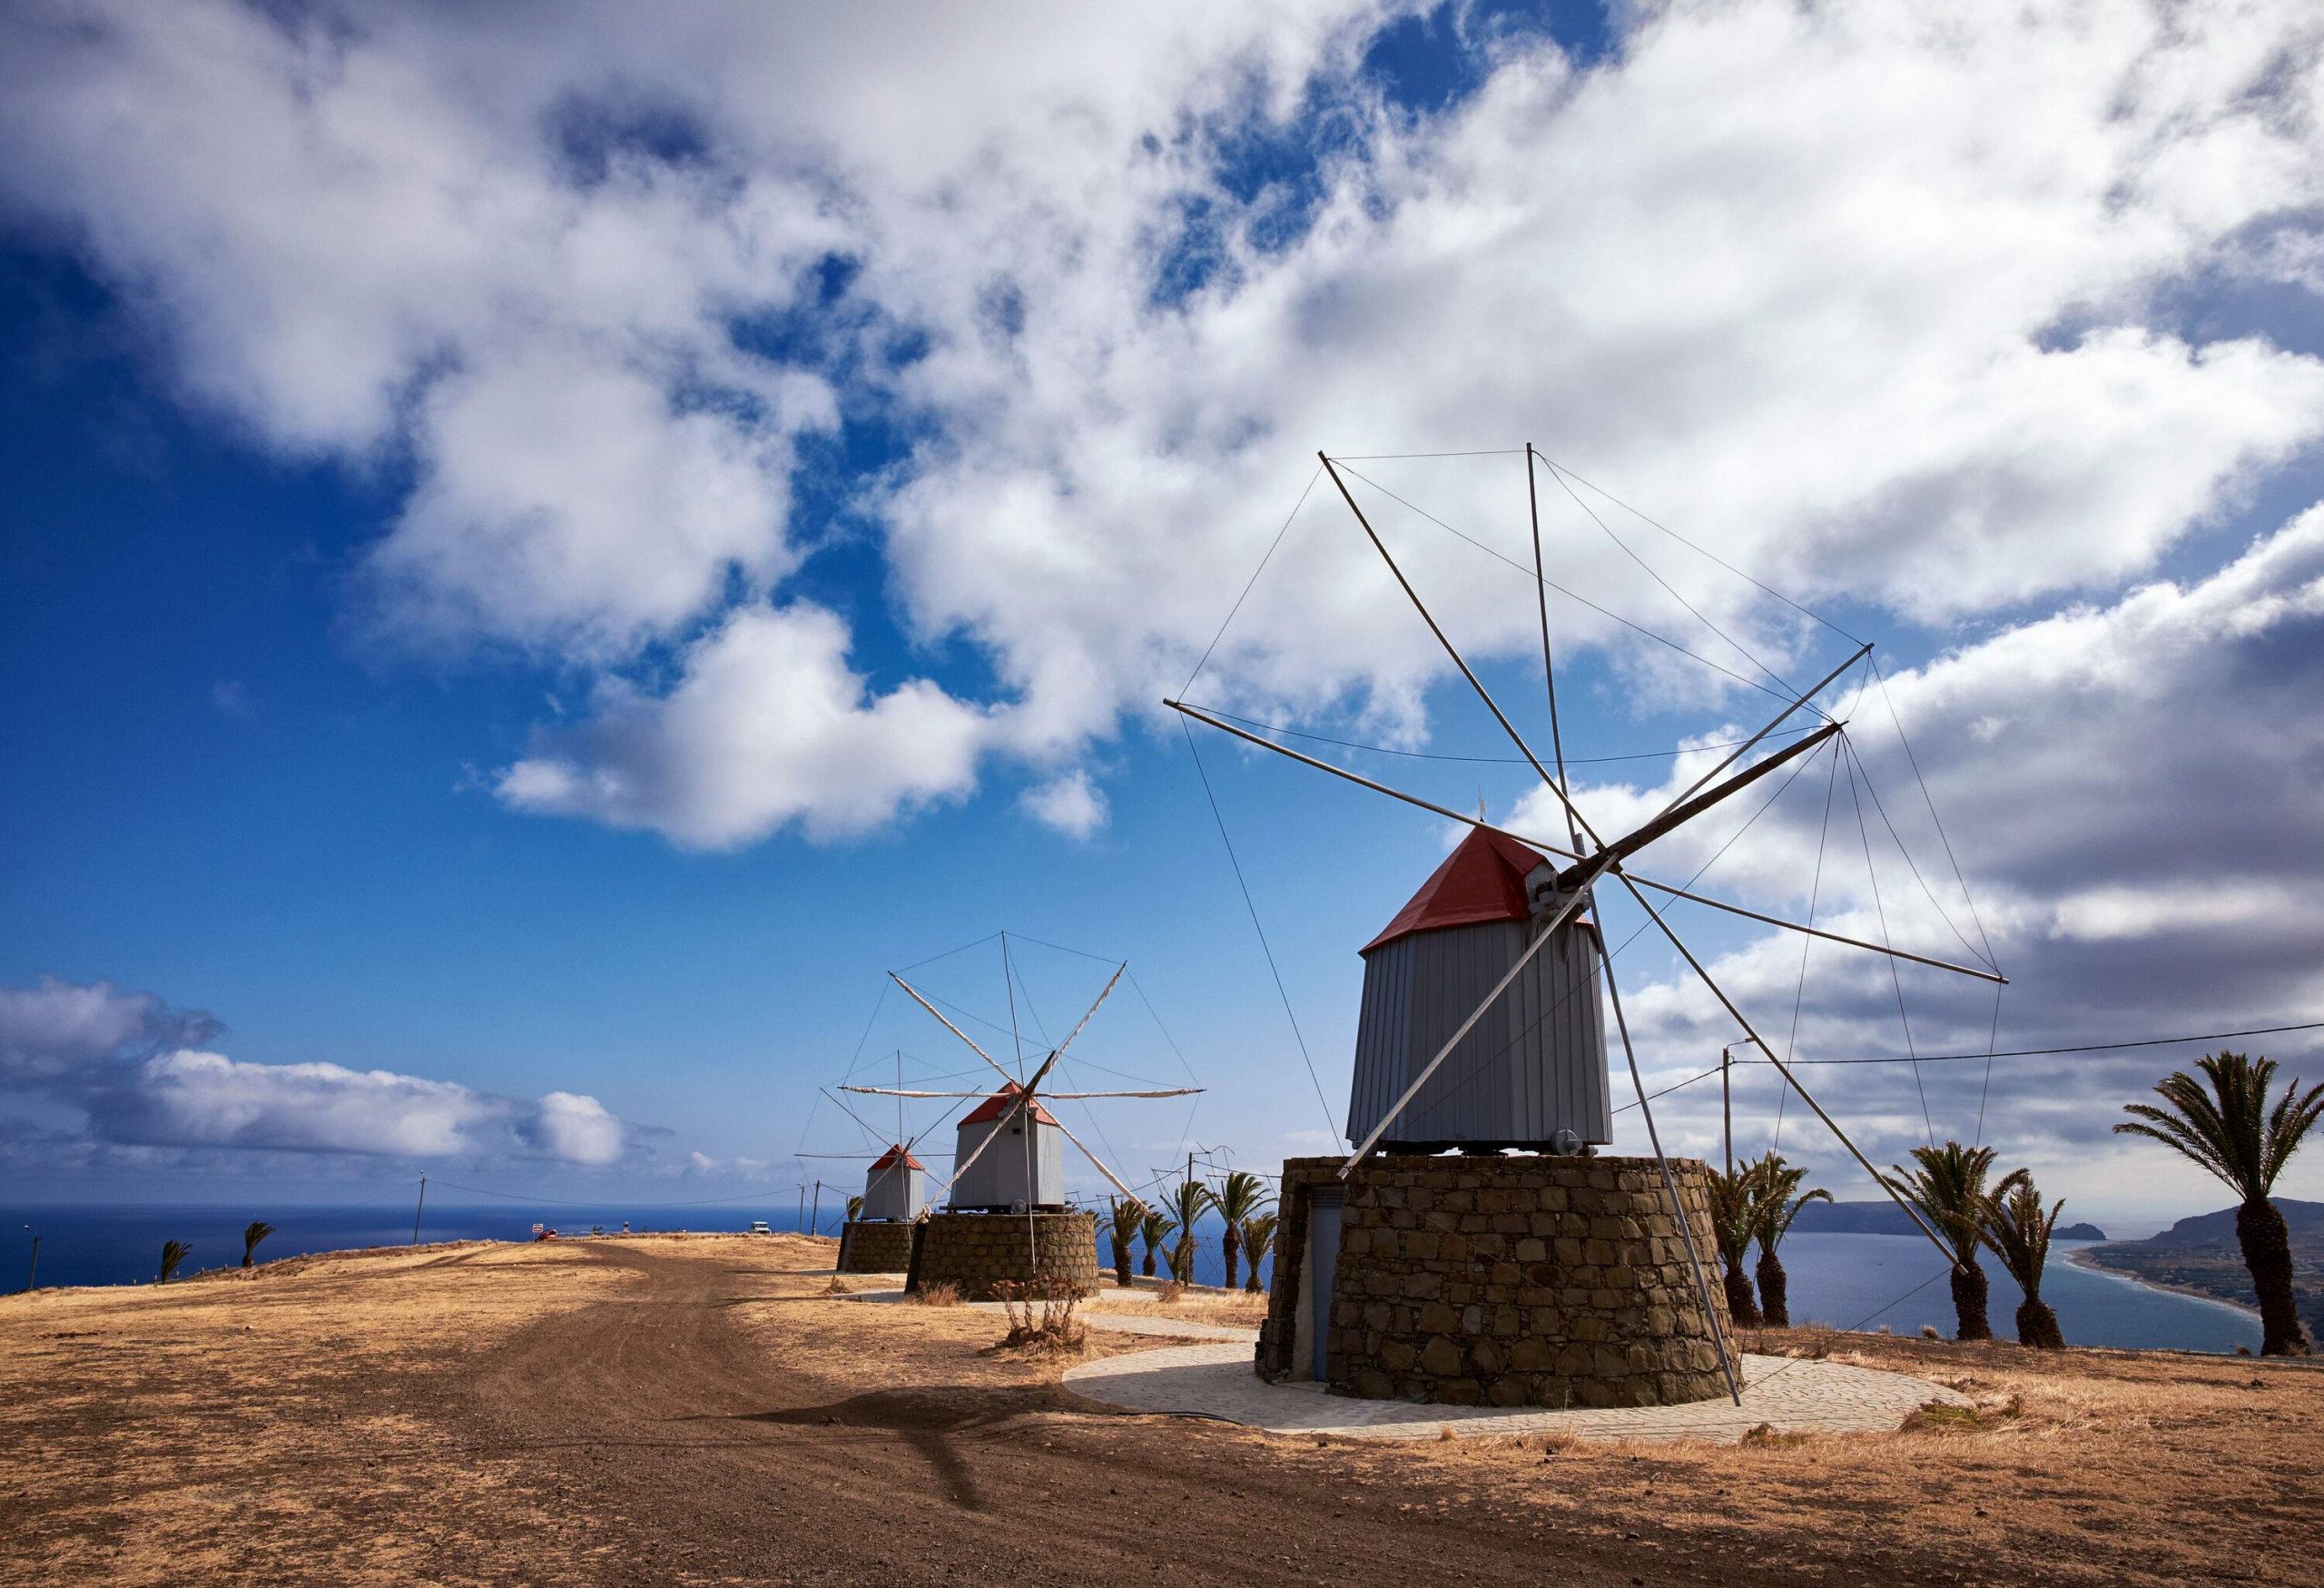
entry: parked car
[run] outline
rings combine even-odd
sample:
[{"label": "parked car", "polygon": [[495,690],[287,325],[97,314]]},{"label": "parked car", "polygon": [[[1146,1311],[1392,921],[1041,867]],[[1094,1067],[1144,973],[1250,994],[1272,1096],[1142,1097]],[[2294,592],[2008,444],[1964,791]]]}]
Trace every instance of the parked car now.
[{"label": "parked car", "polygon": [[769,1225],[765,1220],[761,1219],[752,1221],[748,1232],[754,1235],[768,1235],[773,1233]]}]

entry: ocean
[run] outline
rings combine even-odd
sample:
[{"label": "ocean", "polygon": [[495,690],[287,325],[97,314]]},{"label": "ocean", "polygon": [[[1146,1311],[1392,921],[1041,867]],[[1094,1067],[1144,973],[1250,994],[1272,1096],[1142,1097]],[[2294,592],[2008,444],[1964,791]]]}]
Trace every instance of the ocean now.
[{"label": "ocean", "polygon": [[[193,1248],[182,1273],[240,1264],[243,1226],[259,1218],[278,1227],[258,1250],[262,1261],[323,1250],[408,1244],[413,1238],[413,1208],[379,1202],[350,1207],[165,1206],[0,1208],[0,1292],[22,1288],[30,1272],[33,1233],[40,1234],[37,1279],[43,1286],[128,1284],[152,1280],[164,1239],[183,1240]],[[1950,1336],[1954,1323],[1944,1260],[1918,1236],[1796,1232],[1782,1247],[1795,1320],[1911,1334],[1930,1324]],[[2093,1242],[2058,1242],[2044,1278],[2043,1290],[2072,1344],[2119,1347],[2162,1347],[2223,1353],[2260,1344],[2257,1315],[2222,1303],[2167,1292],[2068,1264],[2064,1255]],[[421,1240],[531,1239],[535,1223],[547,1224],[567,1238],[600,1229],[737,1231],[762,1218],[779,1230],[803,1229],[810,1221],[836,1235],[842,1210],[826,1201],[818,1218],[803,1218],[794,1195],[762,1203],[428,1206],[419,1218]],[[1991,1323],[2008,1337],[2020,1293],[1990,1260]],[[1224,1277],[1215,1219],[1201,1228],[1196,1277],[1215,1285]],[[1108,1256],[1101,1227],[1098,1260]]]}]

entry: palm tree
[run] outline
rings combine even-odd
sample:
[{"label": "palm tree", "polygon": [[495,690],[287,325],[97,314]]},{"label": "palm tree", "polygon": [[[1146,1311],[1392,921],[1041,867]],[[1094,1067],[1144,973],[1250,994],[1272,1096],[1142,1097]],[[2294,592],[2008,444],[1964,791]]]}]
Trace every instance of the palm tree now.
[{"label": "palm tree", "polygon": [[1173,1277],[1180,1284],[1192,1284],[1197,1242],[1196,1225],[1205,1213],[1216,1207],[1216,1198],[1207,1184],[1189,1178],[1179,1182],[1173,1189],[1170,1202],[1179,1237],[1167,1254]]},{"label": "palm tree", "polygon": [[2289,1231],[2282,1217],[2269,1199],[2273,1183],[2324,1110],[2324,1082],[2301,1092],[2297,1077],[2270,1109],[2267,1099],[2277,1066],[2271,1060],[2223,1051],[2196,1061],[2211,1083],[2211,1096],[2186,1072],[2175,1071],[2153,1088],[2168,1107],[2134,1103],[2124,1107],[2136,1119],[2114,1124],[2115,1132],[2145,1136],[2172,1148],[2221,1179],[2238,1194],[2237,1232],[2243,1257],[2252,1277],[2263,1323],[2262,1355],[2303,1355],[2310,1348],[2294,1304]]},{"label": "palm tree", "polygon": [[275,1232],[275,1227],[262,1221],[252,1221],[242,1233],[246,1248],[241,1267],[246,1269],[254,1267],[254,1252],[257,1246],[269,1236]]},{"label": "palm tree", "polygon": [[1832,1201],[1829,1191],[1818,1187],[1801,1193],[1797,1189],[1809,1172],[1805,1167],[1789,1166],[1782,1157],[1771,1149],[1751,1168],[1757,1180],[1751,1202],[1752,1229],[1761,1248],[1756,1268],[1761,1310],[1768,1327],[1788,1328],[1787,1277],[1777,1251],[1803,1207],[1815,1200]]},{"label": "palm tree", "polygon": [[1140,1270],[1142,1277],[1154,1277],[1157,1272],[1157,1257],[1164,1243],[1177,1228],[1177,1224],[1164,1213],[1149,1208],[1140,1220],[1139,1238],[1143,1245],[1143,1256]]},{"label": "palm tree", "polygon": [[1251,1171],[1236,1170],[1228,1173],[1212,1195],[1212,1204],[1226,1222],[1222,1242],[1225,1267],[1225,1287],[1231,1291],[1236,1287],[1238,1259],[1243,1227],[1253,1218],[1273,1204],[1263,1179]]},{"label": "palm tree", "polygon": [[1984,1201],[1981,1232],[1984,1244],[2004,1264],[2024,1295],[2015,1313],[2016,1336],[2023,1346],[2060,1350],[2064,1343],[2055,1313],[2038,1295],[2054,1225],[2063,1206],[2063,1198],[2044,1214],[2041,1198],[2028,1169],[2020,1168],[2007,1175]]},{"label": "palm tree", "polygon": [[166,1283],[172,1278],[179,1267],[191,1251],[190,1245],[172,1239],[165,1242],[162,1250],[157,1283]]},{"label": "palm tree", "polygon": [[1254,1215],[1244,1222],[1241,1231],[1243,1246],[1248,1257],[1248,1275],[1245,1289],[1253,1294],[1262,1293],[1261,1266],[1270,1250],[1279,1226],[1279,1215],[1271,1211]]},{"label": "palm tree", "polygon": [[1118,1287],[1125,1288],[1132,1287],[1131,1249],[1147,1211],[1143,1203],[1131,1197],[1117,1197],[1108,1203],[1111,1256]]},{"label": "palm tree", "polygon": [[1745,1327],[1761,1327],[1762,1319],[1742,1266],[1753,1237],[1755,1179],[1752,1169],[1730,1171],[1709,1170],[1714,1238],[1724,1266],[1724,1285],[1734,1325]]},{"label": "palm tree", "polygon": [[860,1220],[864,1204],[864,1198],[861,1195],[851,1195],[845,1200],[845,1221],[852,1223]]},{"label": "palm tree", "polygon": [[1993,1338],[1987,1317],[1988,1281],[1978,1262],[1986,1197],[1986,1180],[1995,1157],[1994,1149],[1949,1140],[1942,1146],[1914,1148],[1911,1152],[1920,1168],[1911,1172],[1895,1165],[1893,1177],[1884,1177],[1888,1186],[1916,1210],[1952,1248],[1955,1262],[1949,1283],[1956,1313],[1956,1340],[1981,1341]]}]

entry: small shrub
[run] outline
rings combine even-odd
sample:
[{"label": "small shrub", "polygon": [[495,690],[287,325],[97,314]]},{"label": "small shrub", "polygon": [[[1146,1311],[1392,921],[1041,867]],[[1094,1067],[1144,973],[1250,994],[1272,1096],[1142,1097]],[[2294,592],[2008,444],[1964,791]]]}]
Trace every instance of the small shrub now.
[{"label": "small shrub", "polygon": [[1182,1283],[1174,1279],[1165,1281],[1157,1286],[1155,1292],[1157,1305],[1168,1306],[1180,1302],[1186,1296],[1187,1287]]},{"label": "small shrub", "polygon": [[1933,1400],[1925,1404],[1905,1418],[1900,1425],[1899,1432],[1952,1432],[1973,1431],[1981,1426],[1984,1420],[1976,1409]]},{"label": "small shrub", "polygon": [[1739,1442],[1742,1445],[1758,1448],[1786,1448],[1804,1444],[1808,1436],[1805,1433],[1779,1431],[1770,1423],[1763,1422],[1746,1431]]},{"label": "small shrub", "polygon": [[1029,1348],[1036,1351],[1079,1353],[1086,1346],[1086,1327],[1074,1317],[1080,1297],[1069,1283],[1049,1281],[1005,1282],[994,1285],[995,1297],[1002,1304],[1010,1327],[1000,1345],[1004,1348]]},{"label": "small shrub", "polygon": [[1941,1340],[1943,1336],[1939,1329],[1934,1325],[1925,1324],[1920,1329],[1919,1333],[1924,1339],[1934,1340]]},{"label": "small shrub", "polygon": [[833,1275],[829,1280],[823,1290],[823,1294],[834,1296],[852,1296],[855,1293],[852,1287],[848,1284],[839,1276]]},{"label": "small shrub", "polygon": [[937,1282],[923,1287],[914,1298],[920,1305],[934,1307],[949,1307],[960,1306],[961,1299],[958,1286],[950,1282]]}]

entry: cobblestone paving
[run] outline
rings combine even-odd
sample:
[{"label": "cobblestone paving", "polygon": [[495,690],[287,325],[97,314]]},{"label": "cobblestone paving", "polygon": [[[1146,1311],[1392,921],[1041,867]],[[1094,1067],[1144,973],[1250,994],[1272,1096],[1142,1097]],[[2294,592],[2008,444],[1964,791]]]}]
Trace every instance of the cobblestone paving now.
[{"label": "cobblestone paving", "polygon": [[1726,1398],[1675,1406],[1551,1411],[1375,1402],[1330,1395],[1313,1384],[1270,1385],[1254,1376],[1249,1346],[1220,1344],[1168,1348],[1104,1359],[1068,1370],[1064,1380],[1077,1393],[1106,1404],[1141,1413],[1211,1417],[1271,1431],[1387,1439],[1431,1439],[1448,1428],[1455,1436],[1564,1434],[1590,1439],[1702,1440],[1731,1444],[1762,1423],[1779,1432],[1874,1432],[1893,1429],[1912,1411],[1933,1401],[1966,1406],[1965,1396],[1904,1375],[1828,1362],[1749,1355],[1742,1358],[1745,1384],[1740,1408]]}]

